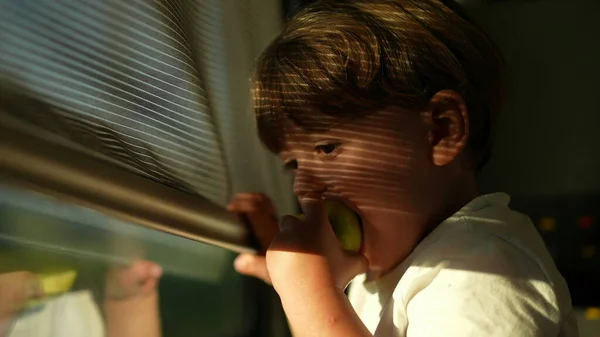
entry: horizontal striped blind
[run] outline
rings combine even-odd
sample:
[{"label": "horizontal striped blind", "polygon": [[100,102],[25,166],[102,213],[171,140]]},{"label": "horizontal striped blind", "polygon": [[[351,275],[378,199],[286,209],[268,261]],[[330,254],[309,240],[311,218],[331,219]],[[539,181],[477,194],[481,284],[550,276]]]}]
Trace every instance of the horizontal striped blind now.
[{"label": "horizontal striped blind", "polygon": [[201,195],[222,205],[229,197],[228,171],[215,118],[212,114],[199,62],[203,43],[210,35],[198,33],[197,21],[210,19],[210,12],[203,12],[199,2],[181,0],[89,1],[0,0],[0,80],[2,84],[1,103],[13,107],[4,110],[25,121],[50,131],[68,140],[115,159],[123,165],[157,181],[185,191]]}]

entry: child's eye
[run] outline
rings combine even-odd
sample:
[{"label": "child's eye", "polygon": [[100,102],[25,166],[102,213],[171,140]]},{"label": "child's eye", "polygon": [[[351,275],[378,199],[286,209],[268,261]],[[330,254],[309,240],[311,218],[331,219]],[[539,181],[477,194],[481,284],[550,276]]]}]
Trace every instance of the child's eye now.
[{"label": "child's eye", "polygon": [[336,155],[341,145],[341,143],[326,143],[328,144],[323,144],[315,146],[315,150],[321,155],[330,156]]}]

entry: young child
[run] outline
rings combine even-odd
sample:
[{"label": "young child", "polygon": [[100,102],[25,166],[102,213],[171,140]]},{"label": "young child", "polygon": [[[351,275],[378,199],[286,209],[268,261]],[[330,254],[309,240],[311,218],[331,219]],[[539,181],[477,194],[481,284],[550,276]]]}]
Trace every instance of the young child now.
[{"label": "young child", "polygon": [[[510,209],[508,196],[501,193],[479,196],[475,176],[489,155],[492,126],[505,94],[503,58],[485,33],[451,0],[372,0],[318,1],[298,14],[260,57],[255,84],[256,117],[261,141],[295,173],[295,192],[307,217],[285,216],[278,227],[273,205],[261,194],[239,194],[229,206],[232,211],[246,214],[267,251],[265,256],[241,255],[236,261],[236,269],[245,274],[257,276],[272,284],[279,295],[295,336],[475,336],[578,336],[568,289],[529,218]],[[324,198],[341,201],[361,215],[364,240],[359,254],[345,253],[330,226],[324,208]],[[348,298],[343,291],[352,280]]]}]

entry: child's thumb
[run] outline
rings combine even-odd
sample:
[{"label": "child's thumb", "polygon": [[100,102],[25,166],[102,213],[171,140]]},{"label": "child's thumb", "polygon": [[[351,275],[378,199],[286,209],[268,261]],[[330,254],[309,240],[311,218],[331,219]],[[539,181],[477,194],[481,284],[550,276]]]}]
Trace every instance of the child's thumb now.
[{"label": "child's thumb", "polygon": [[234,266],[237,271],[242,274],[259,278],[260,279],[269,284],[271,284],[271,282],[266,264],[266,260],[264,256],[261,256],[249,254],[240,254],[234,262]]},{"label": "child's thumb", "polygon": [[143,260],[124,266],[113,266],[108,274],[106,295],[111,299],[123,299],[140,294],[148,293],[156,287],[158,280],[162,275],[162,269],[159,265],[150,261]]}]

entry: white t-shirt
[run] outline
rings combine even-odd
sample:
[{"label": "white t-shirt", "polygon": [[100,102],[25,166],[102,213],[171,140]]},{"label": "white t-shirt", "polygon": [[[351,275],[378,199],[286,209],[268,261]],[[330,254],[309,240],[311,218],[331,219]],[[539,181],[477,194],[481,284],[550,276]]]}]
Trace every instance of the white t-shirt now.
[{"label": "white t-shirt", "polygon": [[40,309],[30,313],[27,313],[18,318],[10,330],[8,337],[105,337],[104,323],[98,307],[94,300],[91,292],[82,289],[82,291],[70,292],[53,299]]},{"label": "white t-shirt", "polygon": [[530,336],[549,337],[553,336],[568,337],[579,336],[567,284],[559,273],[542,240],[528,217],[508,208],[509,195],[498,193],[478,197],[440,225],[415,248],[411,255],[390,273],[377,281],[365,282],[365,275],[358,276],[349,288],[349,300],[368,329],[377,337],[429,337],[434,336],[457,337],[507,337]]}]

